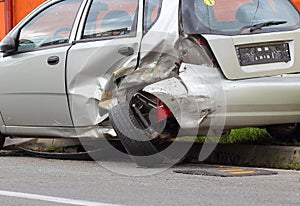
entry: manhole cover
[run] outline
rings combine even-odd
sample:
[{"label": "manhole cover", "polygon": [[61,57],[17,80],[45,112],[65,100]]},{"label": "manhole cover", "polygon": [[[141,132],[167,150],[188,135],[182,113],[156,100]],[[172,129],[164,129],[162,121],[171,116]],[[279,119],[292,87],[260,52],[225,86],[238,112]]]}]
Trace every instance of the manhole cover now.
[{"label": "manhole cover", "polygon": [[206,168],[188,169],[181,169],[175,170],[172,172],[179,173],[193,175],[213,176],[226,177],[234,177],[249,176],[268,175],[274,175],[278,174],[277,172],[253,168],[230,167],[227,168],[225,167],[214,167],[210,168]]}]

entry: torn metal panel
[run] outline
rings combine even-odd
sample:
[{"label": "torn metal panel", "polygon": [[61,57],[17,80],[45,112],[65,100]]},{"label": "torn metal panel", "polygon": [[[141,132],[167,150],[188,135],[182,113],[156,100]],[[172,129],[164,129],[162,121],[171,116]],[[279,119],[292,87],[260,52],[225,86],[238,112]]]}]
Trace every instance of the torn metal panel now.
[{"label": "torn metal panel", "polygon": [[164,39],[160,39],[156,46],[150,51],[145,52],[141,54],[140,64],[136,69],[130,61],[126,63],[119,69],[113,73],[105,87],[102,96],[99,106],[105,109],[109,109],[111,103],[113,98],[118,98],[118,101],[126,101],[126,97],[135,92],[150,84],[178,75],[178,65],[175,63],[178,61],[178,57],[173,53],[163,52],[169,50],[170,45],[168,40]]},{"label": "torn metal panel", "polygon": [[141,60],[141,66],[135,72],[128,75],[123,79],[119,87],[118,88],[119,91],[124,90],[124,91],[138,86],[141,85],[146,85],[165,79],[176,75],[176,66],[173,55],[172,57],[166,54],[155,52],[150,52],[145,58]]},{"label": "torn metal panel", "polygon": [[224,103],[218,100],[220,99],[219,93],[222,88],[218,81],[217,82],[219,73],[213,68],[205,66],[183,64],[180,68],[178,78],[174,78],[168,79],[155,83],[144,88],[144,91],[148,92],[156,96],[164,102],[172,112],[176,118],[181,128],[198,128],[202,120],[209,114],[216,112]]},{"label": "torn metal panel", "polygon": [[110,77],[105,82],[105,84],[99,84],[99,89],[102,93],[101,97],[101,101],[99,104],[100,107],[107,110],[112,102],[112,99],[116,96],[114,91],[116,91],[118,86],[118,82],[121,81],[123,77],[131,74],[135,71],[137,63],[137,59],[136,57],[132,57],[120,67],[110,75]]},{"label": "torn metal panel", "polygon": [[154,95],[164,102],[172,112],[177,120],[179,124],[182,128],[195,128],[199,125],[201,120],[208,114],[207,112],[209,107],[201,105],[202,109],[199,108],[199,102],[205,103],[209,98],[204,96],[196,96],[190,95],[187,89],[183,83],[179,79],[175,78],[171,78],[155,83],[144,88],[143,91],[150,93]]}]

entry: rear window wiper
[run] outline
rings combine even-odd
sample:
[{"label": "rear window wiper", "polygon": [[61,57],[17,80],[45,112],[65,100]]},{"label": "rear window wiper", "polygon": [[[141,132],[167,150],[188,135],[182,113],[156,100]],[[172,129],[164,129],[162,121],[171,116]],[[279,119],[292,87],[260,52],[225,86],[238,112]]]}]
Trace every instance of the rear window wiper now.
[{"label": "rear window wiper", "polygon": [[250,28],[250,32],[253,32],[257,30],[261,30],[263,27],[267,27],[270,26],[284,24],[288,22],[286,21],[266,21],[268,22],[258,23],[260,24],[255,24],[249,27]]}]

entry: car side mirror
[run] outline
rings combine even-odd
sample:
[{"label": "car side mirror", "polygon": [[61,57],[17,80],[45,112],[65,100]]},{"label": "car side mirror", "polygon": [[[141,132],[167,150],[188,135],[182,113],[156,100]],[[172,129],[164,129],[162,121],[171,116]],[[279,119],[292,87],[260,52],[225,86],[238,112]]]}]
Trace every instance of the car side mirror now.
[{"label": "car side mirror", "polygon": [[8,37],[5,37],[1,43],[0,50],[1,52],[6,53],[11,53],[15,51],[16,51],[16,44],[15,39],[10,36],[6,36]]}]

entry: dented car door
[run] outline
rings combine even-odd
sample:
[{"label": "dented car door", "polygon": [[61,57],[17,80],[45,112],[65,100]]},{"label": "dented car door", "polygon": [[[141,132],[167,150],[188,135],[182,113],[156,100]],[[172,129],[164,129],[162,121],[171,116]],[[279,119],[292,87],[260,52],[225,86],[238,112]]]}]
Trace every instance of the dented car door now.
[{"label": "dented car door", "polygon": [[98,106],[99,101],[103,93],[104,88],[111,74],[129,63],[133,69],[137,64],[140,43],[142,36],[142,19],[143,1],[135,0],[92,0],[89,4],[84,13],[82,19],[75,42],[69,52],[67,64],[67,83],[70,104],[70,108],[75,127],[84,126],[92,126],[97,125],[108,117],[108,110],[101,110]]}]

